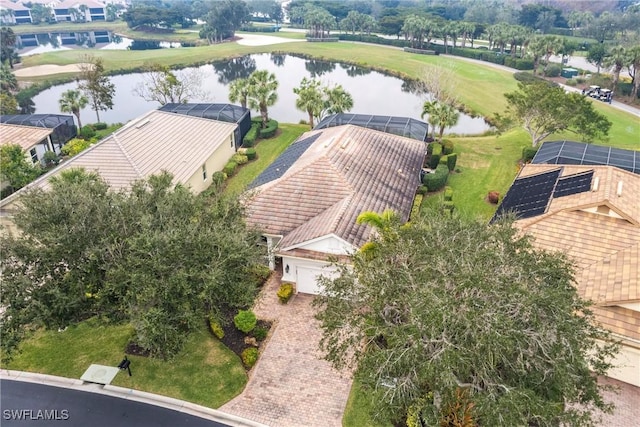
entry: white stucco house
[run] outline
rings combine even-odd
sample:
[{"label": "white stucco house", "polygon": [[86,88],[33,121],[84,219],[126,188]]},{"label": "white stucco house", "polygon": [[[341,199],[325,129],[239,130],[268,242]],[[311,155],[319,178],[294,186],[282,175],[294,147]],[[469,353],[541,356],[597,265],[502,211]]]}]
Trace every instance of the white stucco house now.
[{"label": "white stucco house", "polygon": [[404,221],[408,220],[417,188],[420,184],[420,174],[426,150],[425,142],[353,125],[345,125],[305,133],[296,141],[252,183],[247,194],[247,222],[263,230],[270,253],[270,267],[274,269],[276,258],[281,259],[283,273],[282,280],[294,283],[297,292],[316,294],[323,292],[316,280],[319,275],[332,276],[336,269],[329,260],[333,257],[347,264],[350,256],[369,240],[372,230],[369,226],[356,224],[357,215],[365,211],[382,212],[387,209],[392,209],[400,214]]}]

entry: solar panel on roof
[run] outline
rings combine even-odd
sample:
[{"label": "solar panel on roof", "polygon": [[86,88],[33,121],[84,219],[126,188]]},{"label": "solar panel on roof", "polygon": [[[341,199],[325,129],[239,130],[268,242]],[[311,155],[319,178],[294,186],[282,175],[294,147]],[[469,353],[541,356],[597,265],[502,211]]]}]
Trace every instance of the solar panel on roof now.
[{"label": "solar panel on roof", "polygon": [[640,151],[628,150],[594,145],[571,141],[553,141],[543,143],[531,162],[537,164],[561,164],[608,165],[617,167],[635,173],[640,174]]},{"label": "solar panel on roof", "polygon": [[565,176],[559,178],[552,197],[562,197],[585,192],[590,190],[594,171],[591,170],[586,172]]},{"label": "solar panel on roof", "polygon": [[493,217],[493,221],[510,212],[514,213],[518,219],[533,217],[544,213],[545,212],[555,188],[561,169],[544,172],[539,174],[516,179],[508,191]]},{"label": "solar panel on roof", "polygon": [[279,178],[283,176],[286,172],[318,138],[322,133],[316,133],[316,134],[293,143],[266,169],[249,185],[249,189],[255,188]]}]

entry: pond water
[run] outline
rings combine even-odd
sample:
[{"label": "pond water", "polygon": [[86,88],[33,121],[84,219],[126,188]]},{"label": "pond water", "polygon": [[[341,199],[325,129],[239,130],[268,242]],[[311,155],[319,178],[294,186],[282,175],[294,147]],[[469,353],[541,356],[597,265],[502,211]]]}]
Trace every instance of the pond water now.
[{"label": "pond water", "polygon": [[[399,116],[412,118],[421,120],[420,115],[426,95],[416,93],[409,84],[398,78],[385,75],[381,73],[349,65],[304,59],[288,55],[258,54],[198,67],[203,77],[203,88],[208,94],[201,99],[189,99],[190,102],[228,103],[228,85],[233,80],[246,77],[253,71],[266,69],[275,74],[279,83],[277,103],[268,109],[270,117],[284,123],[297,123],[308,118],[306,113],[295,109],[296,96],[293,91],[304,77],[316,77],[326,84],[341,84],[354,98],[354,106],[350,113]],[[111,82],[115,84],[114,109],[100,112],[101,121],[109,123],[124,123],[160,106],[157,102],[149,102],[133,94],[134,88],[143,81],[143,73],[134,73],[125,75],[111,76]],[[77,88],[77,82],[52,87],[33,98],[37,113],[59,114],[58,101],[64,91]],[[461,113],[457,126],[447,129],[447,133],[466,134],[479,134],[491,128],[482,118],[474,118]],[[80,112],[83,123],[96,122],[96,113],[88,107]],[[183,70],[177,70],[178,77]],[[252,111],[252,116],[259,113]]]},{"label": "pond water", "polygon": [[175,48],[184,46],[180,43],[135,40],[117,35],[109,31],[83,31],[78,32],[65,32],[43,33],[23,34],[16,36],[16,43],[20,57],[60,50],[88,48],[103,49],[125,50],[129,49],[136,50],[141,50],[165,48]]}]

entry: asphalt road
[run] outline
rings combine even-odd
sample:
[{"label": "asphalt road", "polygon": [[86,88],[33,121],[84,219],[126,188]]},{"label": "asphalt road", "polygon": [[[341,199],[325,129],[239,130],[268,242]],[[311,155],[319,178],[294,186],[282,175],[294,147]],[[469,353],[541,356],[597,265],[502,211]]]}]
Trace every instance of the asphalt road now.
[{"label": "asphalt road", "polygon": [[158,406],[105,395],[40,384],[9,380],[0,380],[1,408],[0,426],[4,427],[51,426],[76,427],[182,427],[229,427],[224,424]]}]

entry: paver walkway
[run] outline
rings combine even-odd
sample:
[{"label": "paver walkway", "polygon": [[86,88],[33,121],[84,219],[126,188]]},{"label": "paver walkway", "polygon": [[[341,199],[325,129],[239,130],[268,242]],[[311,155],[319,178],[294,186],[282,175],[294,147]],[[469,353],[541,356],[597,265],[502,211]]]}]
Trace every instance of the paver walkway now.
[{"label": "paver walkway", "polygon": [[636,427],[640,425],[640,388],[611,378],[601,377],[599,383],[613,386],[618,388],[617,392],[607,391],[603,393],[604,401],[614,403],[615,407],[613,414],[602,414],[600,426],[605,427],[613,426],[620,427]]},{"label": "paver walkway", "polygon": [[259,318],[276,321],[265,347],[243,393],[220,408],[222,411],[276,427],[319,427],[340,426],[352,382],[351,375],[347,373],[341,373],[332,368],[329,363],[319,358],[318,344],[321,334],[311,303],[314,297],[310,295],[299,294],[295,296],[285,305],[279,303],[276,294],[280,281],[280,274],[274,273],[263,289],[259,300],[254,310]]}]

